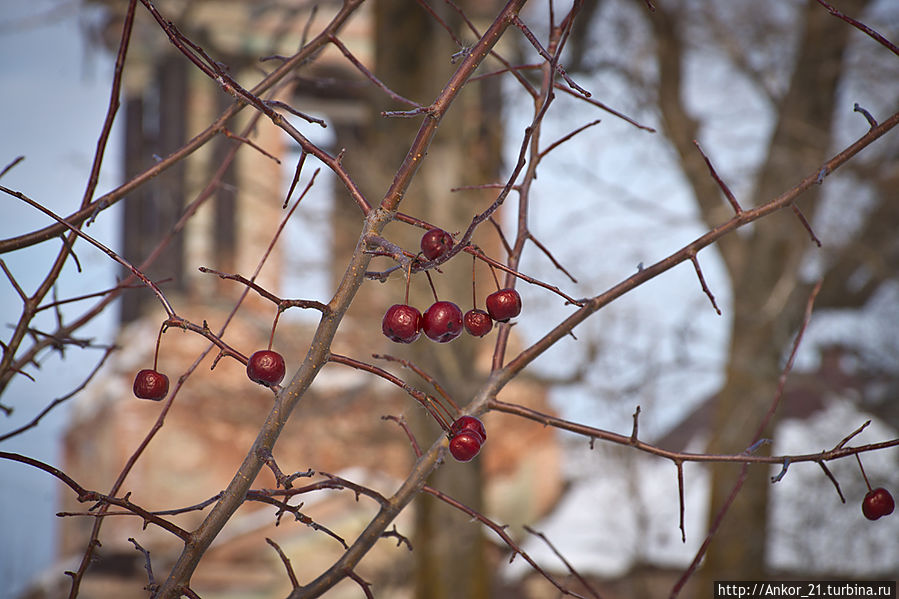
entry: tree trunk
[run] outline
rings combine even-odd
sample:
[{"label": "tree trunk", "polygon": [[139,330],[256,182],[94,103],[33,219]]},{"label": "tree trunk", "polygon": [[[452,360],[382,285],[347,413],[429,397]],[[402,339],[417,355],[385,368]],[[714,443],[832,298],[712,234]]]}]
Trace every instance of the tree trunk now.
[{"label": "tree trunk", "polygon": [[[809,236],[793,213],[785,211],[766,219],[745,235],[730,236],[719,245],[733,286],[733,321],[725,383],[717,397],[709,453],[742,453],[752,444],[761,422],[773,402],[782,359],[799,325],[810,287],[799,279],[798,266],[810,244]],[[795,65],[787,93],[776,107],[777,121],[754,191],[754,205],[773,199],[823,162],[829,152],[836,94],[842,70],[842,58],[850,28],[811,1],[801,11],[799,22],[803,30],[798,41]],[[660,68],[659,102],[666,132],[674,145],[707,224],[714,227],[726,218],[721,209],[728,207],[693,144],[698,124],[683,107],[680,83],[684,57],[683,23],[677,23],[680,13],[659,11],[651,19],[657,38],[657,58]],[[766,527],[770,474],[766,468],[750,468],[747,478],[715,536],[705,560],[700,588],[710,588],[713,580],[763,578],[765,573]],[[730,464],[716,464],[711,467],[712,482],[710,519],[712,523],[734,488],[741,469]],[[855,15],[865,5],[862,0],[841,3],[841,9]],[[810,191],[802,199],[809,217],[817,203],[808,202]],[[773,423],[769,423],[760,436],[771,437]]]}]

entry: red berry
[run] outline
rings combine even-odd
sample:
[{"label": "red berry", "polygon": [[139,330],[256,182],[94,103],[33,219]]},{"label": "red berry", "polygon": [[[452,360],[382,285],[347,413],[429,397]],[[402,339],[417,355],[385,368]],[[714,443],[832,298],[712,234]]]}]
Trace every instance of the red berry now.
[{"label": "red berry", "polygon": [[433,228],[424,234],[420,243],[421,249],[425,257],[429,260],[437,259],[447,253],[453,247],[453,239],[451,235],[445,231],[439,228]]},{"label": "red berry", "polygon": [[461,310],[456,304],[446,301],[437,301],[428,308],[422,317],[422,329],[428,338],[441,343],[448,342],[458,337],[462,330],[463,326],[462,322],[463,318]]},{"label": "red berry", "polygon": [[476,432],[472,430],[464,430],[454,435],[451,439],[449,445],[450,452],[457,461],[463,462],[467,462],[474,458],[479,452],[483,443],[483,438]]},{"label": "red berry", "polygon": [[469,334],[478,337],[482,337],[491,331],[493,325],[493,321],[489,315],[485,311],[478,309],[472,309],[465,313],[464,318],[464,325]]},{"label": "red berry", "polygon": [[456,435],[461,432],[467,430],[475,432],[483,439],[481,440],[485,442],[487,437],[485,426],[481,420],[473,416],[467,415],[462,415],[451,424],[451,435]]},{"label": "red berry", "polygon": [[250,379],[255,382],[267,386],[271,386],[279,384],[283,379],[286,371],[285,362],[282,356],[277,352],[270,350],[260,350],[251,355],[247,365],[247,374]]},{"label": "red berry", "polygon": [[486,298],[486,303],[487,311],[494,320],[501,322],[506,322],[510,319],[520,314],[522,305],[520,296],[515,289],[507,288],[496,291]]},{"label": "red berry", "polygon": [[382,323],[382,330],[385,336],[395,342],[402,343],[411,343],[419,337],[422,325],[422,317],[420,312],[414,307],[404,304],[395,304],[388,309],[383,318]]},{"label": "red berry", "polygon": [[133,385],[133,392],[135,396],[142,399],[161,400],[166,396],[169,388],[169,381],[167,376],[153,369],[141,369],[136,376]]},{"label": "red berry", "polygon": [[889,491],[883,488],[878,488],[868,492],[865,496],[862,505],[862,509],[864,516],[870,520],[876,520],[883,516],[891,514],[894,510],[895,505],[894,500]]}]

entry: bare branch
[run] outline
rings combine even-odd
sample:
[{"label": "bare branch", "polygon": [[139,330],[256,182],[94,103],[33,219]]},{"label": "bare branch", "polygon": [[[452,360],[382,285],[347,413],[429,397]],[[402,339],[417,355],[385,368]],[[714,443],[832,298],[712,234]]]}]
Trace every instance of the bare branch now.
[{"label": "bare branch", "polygon": [[513,552],[510,561],[518,554],[538,573],[553,585],[563,595],[584,599],[582,596],[569,590],[543,569],[505,532],[506,527],[498,524],[481,513],[467,506],[443,492],[428,486],[423,486],[422,491],[435,497],[475,519],[494,531]]},{"label": "bare branch", "polygon": [[717,305],[714,296],[707,285],[696,255],[692,255],[690,258],[698,277],[703,291],[709,299],[713,307],[719,316],[723,314]]},{"label": "bare branch", "polygon": [[711,175],[725,195],[734,210],[736,215],[740,215],[743,211],[743,210],[730,189],[722,179],[721,179],[708,156],[705,153],[696,139],[692,141],[702,156],[709,170]]},{"label": "bare branch", "polygon": [[899,56],[899,47],[898,47],[873,29],[861,22],[846,15],[823,0],[817,0],[819,4],[826,8],[831,14],[855,27],[885,47],[898,56]]},{"label": "bare branch", "polygon": [[526,524],[523,528],[529,533],[540,538],[563,563],[571,574],[587,589],[594,598],[601,599],[600,595],[590,584],[570,563],[543,533],[535,530]]},{"label": "bare branch", "polygon": [[278,544],[266,536],[266,541],[278,554],[286,570],[293,589],[299,588],[299,583],[293,570],[290,560],[284,553]]},{"label": "bare branch", "polygon": [[845,504],[846,500],[844,496],[840,487],[839,483],[823,461],[818,463],[828,478],[833,484],[840,498],[841,502]]}]

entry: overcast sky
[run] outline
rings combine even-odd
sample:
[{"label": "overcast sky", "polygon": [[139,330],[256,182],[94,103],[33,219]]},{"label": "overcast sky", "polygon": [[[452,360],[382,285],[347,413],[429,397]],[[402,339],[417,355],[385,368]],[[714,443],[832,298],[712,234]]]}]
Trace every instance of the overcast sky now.
[{"label": "overcast sky", "polygon": [[[0,80],[4,90],[0,97],[0,169],[21,155],[26,158],[0,180],[0,184],[22,192],[59,213],[70,214],[80,203],[108,101],[111,59],[100,50],[89,50],[84,42],[87,23],[77,1],[5,0],[0,18]],[[46,474],[16,463],[0,462],[0,599],[13,597],[27,578],[51,563],[56,494],[62,486]],[[36,383],[18,376],[1,400],[16,410],[11,418],[0,416],[0,432],[6,432],[31,420],[48,402],[74,388],[98,356],[71,351],[65,365],[50,355],[42,361],[42,375]],[[58,243],[1,256],[27,294],[33,292],[58,250]],[[62,413],[51,416],[43,426],[1,445],[2,450],[18,452],[55,463],[58,449],[57,437]],[[49,224],[48,219],[12,197],[0,197],[0,237],[5,238]],[[72,267],[67,268],[62,280],[63,295],[97,285],[97,268],[109,260],[85,247],[78,256],[89,275],[78,275]],[[22,305],[6,277],[0,284],[0,313],[4,327],[16,321]],[[100,192],[108,190],[119,177],[118,136],[114,136],[99,185]],[[109,211],[91,227],[91,233],[109,241],[115,214]],[[96,324],[88,336],[105,335],[109,319]]]}]

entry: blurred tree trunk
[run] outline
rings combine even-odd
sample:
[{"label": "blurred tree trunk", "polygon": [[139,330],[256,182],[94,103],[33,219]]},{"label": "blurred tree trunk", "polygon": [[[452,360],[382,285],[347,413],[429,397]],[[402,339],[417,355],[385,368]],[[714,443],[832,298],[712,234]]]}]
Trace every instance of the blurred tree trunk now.
[{"label": "blurred tree trunk", "polygon": [[[766,219],[745,233],[727,237],[718,244],[730,276],[733,295],[733,320],[725,384],[718,394],[708,451],[712,453],[739,453],[749,448],[760,422],[773,400],[783,355],[797,330],[810,288],[799,279],[799,263],[812,242],[797,217],[787,210]],[[758,205],[779,195],[821,164],[830,154],[836,92],[843,71],[842,58],[851,28],[810,1],[800,11],[798,40],[794,67],[787,91],[776,106],[775,124],[751,202],[742,205]],[[681,80],[685,53],[683,13],[661,7],[650,19],[655,34],[659,72],[659,105],[667,135],[675,149],[707,224],[712,227],[725,220],[728,206],[692,141],[697,138],[698,123],[683,106]],[[705,561],[701,588],[710,588],[712,579],[762,579],[765,570],[766,528],[770,474],[766,468],[753,468],[712,542]],[[712,481],[710,519],[714,519],[734,487],[740,471],[732,465],[720,464],[711,466]],[[857,15],[867,0],[854,0],[840,3],[841,10]],[[814,190],[803,195],[800,205],[810,219],[818,202],[808,202]],[[773,422],[760,435],[770,438]]]},{"label": "blurred tree trunk", "polygon": [[[449,193],[452,187],[497,181],[500,173],[502,138],[500,79],[490,78],[468,85],[445,118],[428,152],[429,156],[401,205],[401,211],[421,218],[454,234],[466,230],[473,214],[487,206],[494,198],[484,191]],[[422,599],[485,598],[490,597],[490,575],[482,529],[471,518],[424,493],[415,503],[416,529],[413,539],[415,596]],[[461,50],[438,22],[416,3],[405,0],[379,0],[374,3],[375,73],[393,91],[425,106],[432,102],[455,67],[452,56]],[[390,354],[412,360],[436,379],[457,402],[464,403],[484,373],[475,368],[476,353],[488,345],[465,334],[448,344],[436,344],[423,337],[410,347],[391,343],[381,335],[380,320],[389,305],[403,302],[405,278],[395,275],[385,284],[367,283],[347,315],[378,340],[371,344]],[[424,117],[388,118],[379,115],[384,110],[407,110],[411,107],[398,103],[371,86],[365,123],[338,131],[338,145],[348,149],[344,162],[374,206],[382,199]],[[449,460],[428,482],[473,509],[482,509],[482,477],[479,458],[465,465]],[[471,307],[472,265],[464,253],[431,274],[440,299],[456,302],[464,312]],[[353,248],[360,218],[357,206],[341,197],[334,206],[335,264],[345,263],[347,248]],[[421,445],[429,446],[441,432],[431,418],[410,401],[407,415]],[[411,252],[417,252],[423,229],[396,222],[388,226],[384,236]],[[466,45],[476,40],[450,5],[438,3],[432,7]],[[435,301],[424,274],[413,276],[409,302],[422,312]],[[498,2],[457,2],[476,25],[481,15],[493,18]],[[412,385],[431,392],[427,385],[406,369],[402,374]],[[371,266],[376,270],[390,265],[376,260]]]}]

